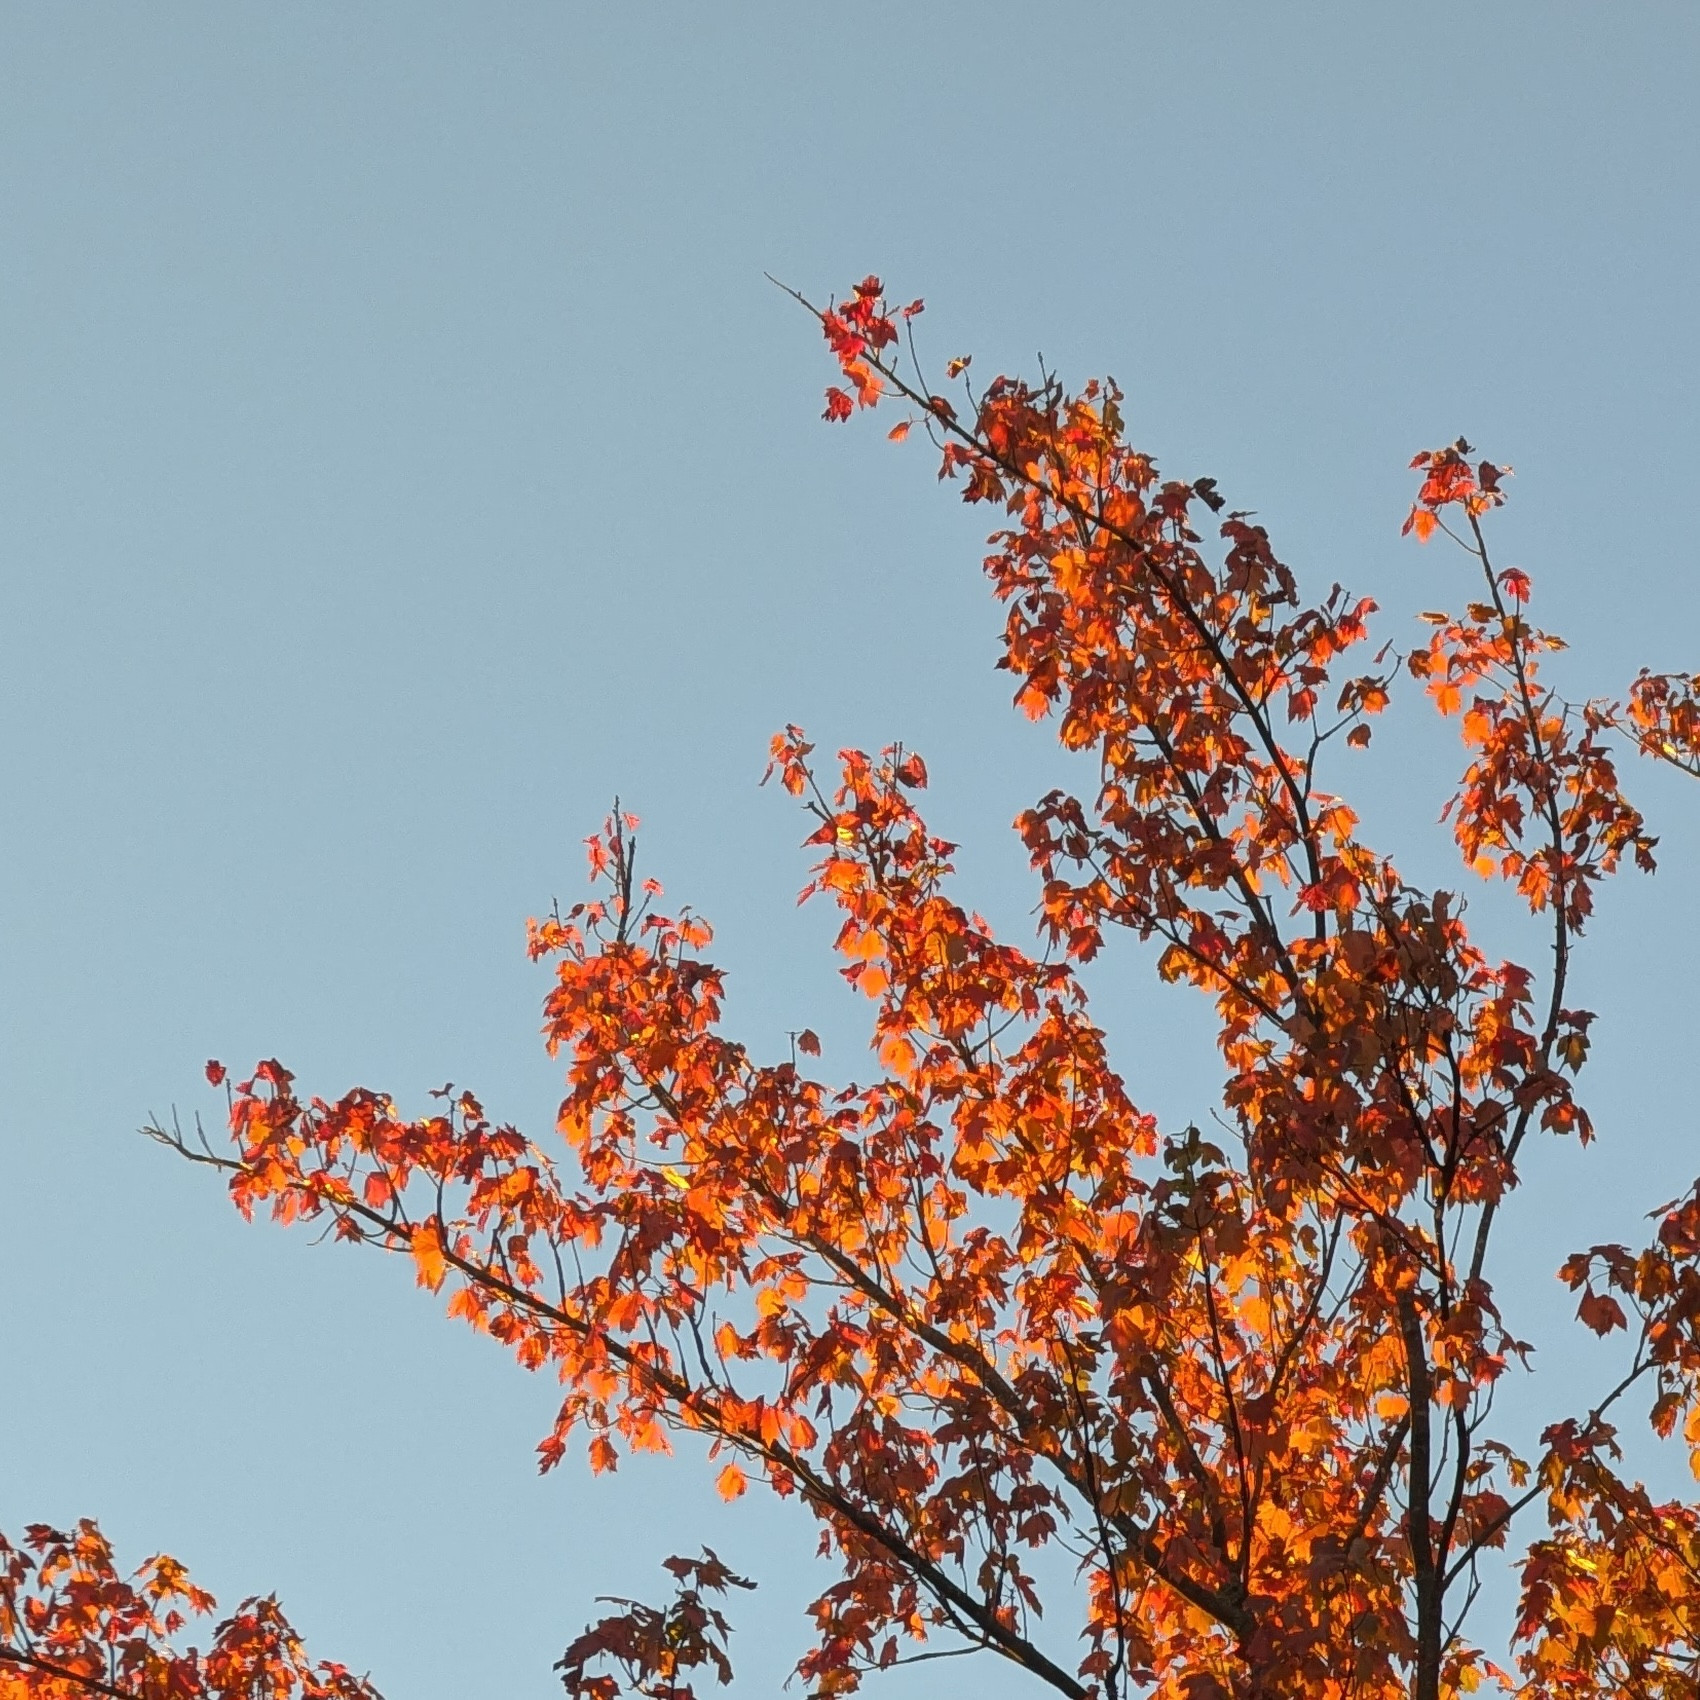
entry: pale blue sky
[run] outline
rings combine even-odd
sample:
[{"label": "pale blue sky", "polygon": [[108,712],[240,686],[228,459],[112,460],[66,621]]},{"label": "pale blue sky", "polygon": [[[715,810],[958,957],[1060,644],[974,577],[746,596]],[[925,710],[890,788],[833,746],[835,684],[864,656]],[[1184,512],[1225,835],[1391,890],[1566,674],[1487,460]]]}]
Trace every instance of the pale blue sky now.
[{"label": "pale blue sky", "polygon": [[[813,1024],[835,1069],[856,1068],[857,1011],[832,972],[824,917],[794,911],[800,826],[784,798],[755,789],[771,730],[801,720],[826,746],[899,737],[925,752],[973,901],[1019,932],[1030,900],[1007,823],[1058,771],[1044,737],[1011,717],[977,565],[983,520],[937,491],[924,453],[818,423],[825,351],[764,270],[822,296],[873,269],[927,303],[933,351],[1121,378],[1134,431],[1177,475],[1213,474],[1312,583],[1340,579],[1381,599],[1400,642],[1410,612],[1462,594],[1459,564],[1398,539],[1412,452],[1463,432],[1518,471],[1502,549],[1531,570],[1577,694],[1619,688],[1639,664],[1700,666],[1693,531],[1700,16],[1691,6],[441,5],[9,5],[0,12],[0,778],[7,860],[0,909],[0,1526],[97,1513],[132,1556],[168,1547],[227,1598],[276,1588],[317,1649],[371,1670],[393,1700],[556,1693],[549,1665],[603,1592],[652,1591],[659,1557],[707,1539],[765,1585],[738,1605],[743,1693],[771,1693],[799,1646],[809,1534],[750,1498],[727,1510],[686,1460],[592,1483],[573,1463],[540,1485],[531,1464],[553,1391],[438,1316],[401,1267],[237,1221],[215,1185],[134,1137],[149,1112],[217,1110],[200,1062],[278,1054],[317,1092],[370,1083],[412,1106],[448,1077],[534,1128],[550,1119],[557,1079],[535,1039],[544,975],[523,960],[523,920],[581,882],[580,842],[616,790],[646,818],[649,867],[717,922],[734,1024],[760,1052]],[[1623,1235],[1700,1167],[1688,1089],[1700,806],[1661,774],[1637,774],[1667,870],[1612,893],[1577,997],[1603,1013],[1587,1093],[1604,1135],[1593,1154],[1557,1150],[1507,1241],[1542,1279],[1512,1282],[1554,1406],[1602,1373],[1544,1279],[1569,1244]],[[1203,1028],[1125,948],[1098,975],[1134,1095],[1171,1121],[1208,1113],[1214,1078]],[[1385,735],[1365,814],[1413,877],[1458,883],[1434,814],[1457,755],[1416,711]],[[983,1668],[949,1664],[885,1685],[891,1694],[1022,1693]],[[1508,920],[1494,937],[1533,956],[1539,943]]]}]

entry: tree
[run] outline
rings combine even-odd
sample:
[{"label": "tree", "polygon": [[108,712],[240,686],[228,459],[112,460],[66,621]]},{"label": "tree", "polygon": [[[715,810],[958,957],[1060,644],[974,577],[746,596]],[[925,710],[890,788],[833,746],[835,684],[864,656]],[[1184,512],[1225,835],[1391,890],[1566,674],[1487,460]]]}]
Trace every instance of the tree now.
[{"label": "tree", "polygon": [[[1007,612],[1002,656],[1020,708],[1098,764],[1093,795],[1049,794],[1017,822],[1039,883],[1039,948],[1004,943],[951,896],[951,850],[920,817],[927,769],[913,753],[843,751],[829,780],[797,727],[775,738],[770,773],[805,806],[817,859],[806,893],[838,907],[843,975],[871,1001],[880,1079],[838,1088],[812,1077],[813,1034],[769,1064],[724,1034],[708,925],[637,874],[637,820],[617,811],[588,843],[598,897],[531,925],[531,954],[556,964],[545,1031],[568,1071],[555,1148],[491,1121],[473,1094],[445,1088],[433,1113],[410,1119],[379,1091],[304,1098],[276,1061],[227,1086],[232,1149],[149,1130],[226,1177],[235,1203],[413,1258],[420,1284],[567,1390],[540,1459],[550,1469],[581,1432],[594,1470],[685,1433],[706,1442],[728,1499],[757,1481],[814,1516],[830,1573],[799,1670],[812,1693],[840,1695],[894,1662],[981,1650],[1064,1696],[1410,1696],[1431,1700],[1494,1680],[1527,1696],[1691,1695],[1700,1676],[1700,1507],[1656,1500],[1618,1472],[1613,1418],[1632,1394],[1700,1453],[1700,1189],[1662,1208],[1648,1247],[1593,1246],[1562,1267],[1586,1326],[1625,1337],[1620,1376],[1578,1405],[1560,1400],[1535,1456],[1519,1457],[1492,1426],[1492,1390],[1524,1348],[1496,1299],[1502,1221],[1544,1140],[1593,1132],[1574,1090],[1594,1016],[1567,1001],[1596,886],[1628,859],[1650,870],[1655,840],[1618,784],[1614,746],[1700,775],[1700,677],[1640,674],[1622,698],[1567,702],[1538,671],[1557,641],[1528,622],[1529,578],[1494,566],[1485,530],[1508,474],[1460,442],[1422,455],[1407,533],[1457,543],[1473,583],[1409,655],[1365,651],[1374,604],[1339,590],[1308,603],[1262,527],[1228,507],[1212,479],[1174,482],[1124,440],[1116,385],[998,378],[976,394],[959,359],[937,391],[916,356],[912,321],[871,277],[817,316],[841,369],[825,417],[895,405],[893,436],[927,435],[966,500],[1001,511],[985,567]],[[1473,942],[1459,893],[1414,889],[1321,777],[1365,760],[1400,672],[1460,725],[1469,765],[1445,811],[1468,873],[1510,887],[1551,939],[1538,968],[1492,959]],[[1080,972],[1118,930],[1154,947],[1158,973],[1210,1001],[1224,1065],[1216,1134],[1158,1128],[1111,1065]],[[627,1603],[575,1641],[560,1666],[574,1700],[691,1696],[693,1672],[729,1676],[717,1595],[746,1582],[712,1554],[669,1561],[678,1595],[665,1609]],[[1482,1560],[1518,1538],[1522,1605],[1503,1665],[1464,1638]],[[1045,1619],[1044,1601],[1078,1604],[1084,1657]]]}]

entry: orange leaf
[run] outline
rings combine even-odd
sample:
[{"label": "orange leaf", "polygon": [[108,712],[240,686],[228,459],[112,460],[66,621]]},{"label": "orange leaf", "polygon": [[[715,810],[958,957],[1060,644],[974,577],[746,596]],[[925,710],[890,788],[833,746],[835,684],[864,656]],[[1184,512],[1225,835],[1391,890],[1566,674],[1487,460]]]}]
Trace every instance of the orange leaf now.
[{"label": "orange leaf", "polygon": [[731,1501],[741,1496],[747,1489],[747,1478],[740,1466],[735,1463],[728,1463],[720,1473],[716,1485],[719,1493],[724,1500]]},{"label": "orange leaf", "polygon": [[416,1264],[418,1284],[434,1292],[440,1288],[446,1273],[446,1263],[440,1244],[438,1230],[434,1222],[421,1223],[412,1230],[411,1247]]}]

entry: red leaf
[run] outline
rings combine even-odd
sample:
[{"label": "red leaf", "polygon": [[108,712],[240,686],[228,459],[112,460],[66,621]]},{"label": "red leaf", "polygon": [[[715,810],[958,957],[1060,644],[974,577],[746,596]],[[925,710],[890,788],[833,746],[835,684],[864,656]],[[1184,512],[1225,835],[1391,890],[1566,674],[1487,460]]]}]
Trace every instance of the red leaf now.
[{"label": "red leaf", "polygon": [[1578,1317],[1591,1329],[1602,1336],[1627,1325],[1625,1314],[1616,1299],[1607,1294],[1588,1292],[1578,1306]]}]

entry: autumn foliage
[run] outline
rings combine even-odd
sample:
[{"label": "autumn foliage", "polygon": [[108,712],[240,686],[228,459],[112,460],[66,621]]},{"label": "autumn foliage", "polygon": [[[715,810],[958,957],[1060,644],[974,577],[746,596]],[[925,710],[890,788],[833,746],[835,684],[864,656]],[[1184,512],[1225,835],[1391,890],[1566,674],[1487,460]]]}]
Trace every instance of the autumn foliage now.
[{"label": "autumn foliage", "polygon": [[[1592,1137],[1576,1088],[1595,1016],[1570,1004],[1571,972],[1601,885],[1627,862],[1651,869],[1655,841],[1617,772],[1626,753],[1700,773],[1700,677],[1641,674],[1621,697],[1566,701],[1540,669],[1560,641],[1531,624],[1529,576],[1494,563],[1487,530],[1509,474],[1461,442],[1419,456],[1408,533],[1459,545],[1432,579],[1458,600],[1408,653],[1370,646],[1371,602],[1336,588],[1309,600],[1263,530],[1206,480],[1175,482],[1125,440],[1116,385],[972,378],[964,358],[935,387],[915,353],[914,318],[870,279],[816,315],[839,367],[825,418],[895,409],[894,439],[927,437],[947,482],[998,516],[987,559],[1016,706],[1094,764],[1090,791],[1046,795],[1016,822],[1037,879],[1038,940],[1004,941],[952,893],[952,847],[923,820],[924,763],[899,747],[822,761],[796,726],[774,739],[770,773],[805,809],[815,863],[804,896],[836,908],[841,972],[869,1001],[876,1078],[851,1087],[822,1080],[812,1033],[767,1061],[724,1032],[709,925],[636,873],[636,819],[617,812],[589,842],[594,897],[531,925],[531,955],[553,964],[544,1035],[567,1072],[556,1137],[531,1139],[455,1089],[417,1118],[377,1091],[305,1096],[276,1061],[229,1082],[229,1150],[153,1130],[226,1175],[235,1204],[413,1258],[421,1284],[565,1390],[539,1457],[548,1469],[581,1442],[593,1469],[694,1436],[729,1499],[761,1486],[817,1522],[824,1579],[798,1670],[808,1693],[843,1695],[895,1661],[977,1648],[1063,1695],[1427,1700],[1495,1684],[1531,1697],[1693,1696],[1700,1666],[1700,1513],[1619,1475],[1614,1424],[1637,1400],[1700,1455],[1700,1191],[1658,1209],[1649,1246],[1594,1246],[1563,1265],[1586,1326],[1623,1339],[1618,1377],[1578,1398],[1558,1392],[1538,1451],[1520,1457],[1493,1427],[1492,1390],[1526,1355],[1497,1294],[1502,1233],[1520,1176],[1549,1139]],[[1402,675],[1462,732],[1466,769],[1443,814],[1468,874],[1526,907],[1547,935],[1534,965],[1495,959],[1472,940],[1463,892],[1418,890],[1372,845],[1343,794]],[[177,1572],[158,1569],[76,1618],[65,1577],[109,1564],[88,1533],[37,1538],[40,1571],[11,1549],[0,1692],[60,1693],[22,1645],[91,1669],[104,1611],[129,1625],[104,1693],[225,1695],[216,1660],[286,1628],[251,1602],[174,1688],[151,1674]],[[1160,1128],[1110,1062],[1080,970],[1124,933],[1213,1009],[1223,1067],[1191,1128]],[[669,1607],[623,1603],[571,1645],[560,1669],[574,1700],[684,1696],[730,1674],[719,1596],[746,1583],[710,1554],[668,1562],[679,1588]],[[1479,1649],[1466,1616],[1485,1561],[1518,1566],[1522,1604],[1509,1648]],[[360,1693],[291,1664],[292,1695]]]},{"label": "autumn foliage", "polygon": [[91,1693],[154,1700],[377,1700],[376,1691],[336,1663],[311,1663],[274,1598],[250,1598],[214,1628],[206,1652],[180,1645],[192,1619],[209,1617],[217,1602],[172,1558],[156,1555],[128,1576],[117,1567],[107,1542],[93,1523],[85,1521],[72,1533],[32,1525],[19,1547],[0,1537],[0,1700],[80,1700]]}]

